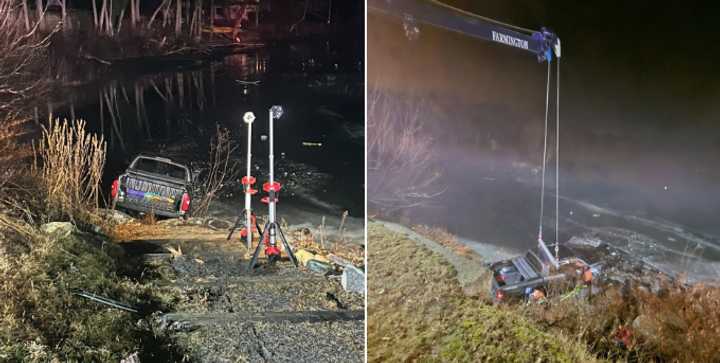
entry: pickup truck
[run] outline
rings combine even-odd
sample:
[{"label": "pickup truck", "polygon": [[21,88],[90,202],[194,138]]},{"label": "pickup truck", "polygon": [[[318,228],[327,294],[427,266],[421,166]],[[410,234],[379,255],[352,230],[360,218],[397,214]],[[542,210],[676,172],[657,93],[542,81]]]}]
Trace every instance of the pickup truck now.
[{"label": "pickup truck", "polygon": [[529,250],[523,255],[489,264],[489,267],[493,274],[491,293],[494,302],[498,303],[513,299],[525,299],[535,289],[547,290],[550,285],[572,287],[581,274],[583,267],[589,267],[594,278],[599,275],[602,269],[602,262],[593,262],[594,257],[586,251],[577,250],[564,245],[560,245],[559,260],[555,261],[554,257],[542,242],[538,248]]},{"label": "pickup truck", "polygon": [[188,167],[172,161],[168,158],[139,155],[132,162],[125,172],[112,182],[110,197],[113,209],[119,208],[140,213],[152,213],[158,216],[188,218],[191,213],[191,198],[190,191],[192,176]]}]

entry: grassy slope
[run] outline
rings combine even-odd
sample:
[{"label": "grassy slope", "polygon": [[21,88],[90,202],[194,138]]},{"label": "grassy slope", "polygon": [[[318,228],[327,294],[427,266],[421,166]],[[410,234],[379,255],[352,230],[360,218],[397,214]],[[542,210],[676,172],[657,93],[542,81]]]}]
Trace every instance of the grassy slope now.
[{"label": "grassy slope", "polygon": [[[47,236],[37,233],[30,242],[30,251],[14,256],[0,254],[0,318],[0,361],[50,361],[54,358],[63,361],[77,361],[116,362],[137,351],[144,355],[152,354],[143,348],[151,343],[159,351],[163,349],[164,342],[155,337],[147,330],[137,325],[139,317],[134,314],[104,306],[73,295],[74,290],[81,289],[132,304],[145,304],[157,298],[152,290],[118,275],[122,263],[116,247],[108,243],[103,245],[91,235],[77,233],[61,238]],[[13,243],[6,240],[0,243]]]},{"label": "grassy slope", "polygon": [[368,360],[372,362],[387,361],[497,361],[512,362],[553,361],[563,362],[594,361],[587,353],[583,344],[570,341],[562,336],[548,334],[539,330],[528,320],[508,310],[490,305],[478,299],[466,297],[456,280],[454,269],[437,254],[420,247],[416,243],[377,224],[369,224],[368,239],[370,265],[368,271]]}]

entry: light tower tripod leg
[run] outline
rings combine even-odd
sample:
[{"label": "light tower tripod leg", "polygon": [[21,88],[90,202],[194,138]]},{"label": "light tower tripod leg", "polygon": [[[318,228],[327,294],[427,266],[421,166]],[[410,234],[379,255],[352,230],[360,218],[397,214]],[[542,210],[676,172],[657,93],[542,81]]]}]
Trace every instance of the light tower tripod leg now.
[{"label": "light tower tripod leg", "polygon": [[230,240],[232,236],[237,229],[245,219],[246,210],[245,210],[240,214],[238,215],[235,222],[228,235],[227,240]]},{"label": "light tower tripod leg", "polygon": [[283,245],[290,259],[297,268],[298,266],[298,261],[296,257],[293,252],[291,247],[287,241],[282,230],[278,224],[277,229],[279,230]]},{"label": "light tower tripod leg", "polygon": [[254,252],[247,269],[248,272],[251,272],[254,268],[257,262],[257,258],[258,258],[261,247],[264,243],[263,243],[265,236],[269,229],[270,223],[267,223],[262,231],[259,236],[259,239],[258,244]]}]

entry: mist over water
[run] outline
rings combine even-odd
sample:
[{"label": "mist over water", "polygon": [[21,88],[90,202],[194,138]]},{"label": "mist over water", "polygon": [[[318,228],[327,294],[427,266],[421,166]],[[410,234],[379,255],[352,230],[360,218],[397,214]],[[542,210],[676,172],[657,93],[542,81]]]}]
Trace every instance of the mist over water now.
[{"label": "mist over water", "polygon": [[[716,121],[720,108],[713,100],[719,91],[708,79],[718,79],[718,73],[706,74],[706,60],[698,60],[695,65],[674,54],[668,58],[651,58],[652,49],[617,48],[614,54],[597,52],[616,40],[601,28],[593,33],[591,24],[556,19],[564,49],[561,67],[560,188],[560,242],[579,237],[590,242],[601,239],[670,272],[688,272],[692,278],[715,279],[720,275],[720,176],[720,125]],[[410,41],[404,37],[400,23],[371,13],[368,28],[368,85],[399,97],[412,97],[425,104],[425,132],[433,136],[436,161],[443,171],[447,191],[426,206],[405,211],[398,217],[416,223],[444,226],[461,237],[518,251],[535,246],[539,219],[546,64],[538,64],[531,54],[440,30],[424,27],[418,40]],[[547,169],[544,233],[545,241],[555,240],[554,154]],[[549,148],[554,151],[554,117],[551,113]],[[649,30],[637,29],[639,35]]]}]

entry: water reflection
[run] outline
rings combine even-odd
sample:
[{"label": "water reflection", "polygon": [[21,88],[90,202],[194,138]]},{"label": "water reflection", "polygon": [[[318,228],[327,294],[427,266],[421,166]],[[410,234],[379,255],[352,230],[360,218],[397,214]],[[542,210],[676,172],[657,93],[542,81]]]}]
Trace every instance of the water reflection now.
[{"label": "water reflection", "polygon": [[[331,204],[354,209],[357,216],[362,209],[363,150],[361,129],[364,121],[363,88],[363,74],[353,69],[357,60],[344,60],[349,66],[331,66],[341,60],[326,60],[321,48],[309,47],[310,53],[299,53],[282,48],[237,54],[221,58],[199,61],[196,65],[179,69],[170,66],[164,71],[152,74],[141,74],[79,87],[48,103],[48,114],[58,117],[87,119],[89,129],[104,134],[108,142],[107,179],[126,168],[128,161],[139,153],[157,154],[189,162],[197,162],[206,157],[209,143],[218,125],[229,129],[240,144],[244,144],[244,125],[241,118],[246,111],[252,111],[259,115],[265,114],[270,105],[282,104],[287,113],[276,125],[276,154],[288,155],[282,162],[333,177],[329,183],[318,187],[332,191],[348,188],[358,189],[357,193],[326,193],[318,197]],[[253,143],[253,153],[260,164],[267,155],[267,144],[259,138],[268,131],[266,122],[259,122],[254,129],[257,142]],[[318,68],[311,71],[301,66],[307,56],[317,59]],[[322,148],[303,147],[303,141],[321,141]],[[297,183],[310,188],[312,183]],[[305,193],[314,193],[308,188]]]}]

